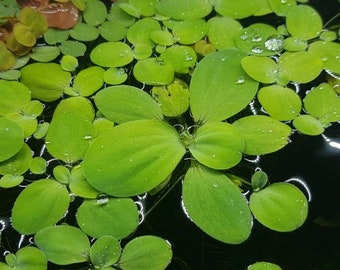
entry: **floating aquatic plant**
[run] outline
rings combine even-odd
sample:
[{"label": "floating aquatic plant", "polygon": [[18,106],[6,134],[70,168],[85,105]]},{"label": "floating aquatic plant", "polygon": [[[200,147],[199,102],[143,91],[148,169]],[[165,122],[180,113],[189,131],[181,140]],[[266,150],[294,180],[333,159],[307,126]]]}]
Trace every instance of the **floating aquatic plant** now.
[{"label": "floating aquatic plant", "polygon": [[[71,2],[25,1],[11,2],[12,14],[0,14],[0,81],[0,185],[2,189],[25,186],[16,199],[11,214],[13,228],[22,235],[34,235],[33,246],[19,247],[18,252],[8,254],[0,265],[5,269],[46,269],[48,261],[61,266],[79,262],[92,269],[165,269],[172,259],[171,244],[163,239],[152,235],[130,238],[146,216],[138,198],[169,190],[181,181],[184,213],[206,234],[226,244],[241,244],[249,238],[255,219],[265,227],[280,232],[290,232],[302,226],[308,215],[308,198],[298,187],[281,179],[269,179],[265,172],[254,168],[243,177],[238,175],[241,165],[252,158],[276,152],[285,147],[293,132],[314,136],[322,134],[329,125],[340,120],[339,81],[339,44],[336,40],[337,32],[324,26],[321,17],[314,8],[298,1],[252,0],[241,2],[226,0],[206,1],[120,0],[109,6],[97,0]],[[261,262],[252,265],[247,269],[281,269],[276,264]],[[259,19],[269,14],[279,17],[283,25],[271,25]],[[242,20],[251,16],[255,22],[244,27]],[[19,17],[13,16],[20,10]]]}]

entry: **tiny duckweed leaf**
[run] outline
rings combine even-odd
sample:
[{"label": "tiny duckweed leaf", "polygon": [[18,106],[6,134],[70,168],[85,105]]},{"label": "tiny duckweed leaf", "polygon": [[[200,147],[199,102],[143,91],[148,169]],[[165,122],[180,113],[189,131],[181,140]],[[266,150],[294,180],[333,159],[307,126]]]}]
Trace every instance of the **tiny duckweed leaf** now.
[{"label": "tiny duckweed leaf", "polygon": [[135,45],[142,44],[147,45],[151,47],[154,47],[155,43],[151,40],[150,35],[155,31],[160,31],[161,27],[159,23],[154,19],[150,18],[143,18],[130,27],[127,32],[127,38],[129,42]]},{"label": "tiny duckweed leaf", "polygon": [[175,45],[168,48],[161,54],[161,58],[166,62],[167,62],[171,63],[174,68],[175,73],[185,74],[189,73],[190,69],[194,68],[195,65],[197,60],[197,56],[195,51],[191,47],[178,45]]},{"label": "tiny duckweed leaf", "polygon": [[273,118],[267,116],[261,115],[254,115],[252,116],[247,116],[236,120],[233,124],[240,132],[243,136],[245,140],[245,146],[244,153],[251,155],[260,155],[269,153],[277,151],[285,146],[288,142],[288,138],[291,133],[291,129],[288,125],[284,124]]},{"label": "tiny duckweed leaf", "polygon": [[153,51],[153,47],[149,45],[142,44],[138,44],[134,47],[133,51],[133,55],[135,59],[139,60],[148,58],[152,55]]},{"label": "tiny duckweed leaf", "polygon": [[224,16],[236,19],[240,19],[245,18],[254,14],[255,14],[260,7],[261,1],[257,0],[232,1],[219,0],[215,0],[215,10],[220,14]]},{"label": "tiny duckweed leaf", "polygon": [[23,115],[19,113],[12,113],[7,115],[6,114],[6,118],[13,121],[21,127],[24,133],[24,137],[26,138],[32,135],[35,131],[37,127],[37,119],[34,117]]},{"label": "tiny duckweed leaf", "polygon": [[22,75],[20,81],[28,87],[31,91],[32,97],[43,101],[50,102],[56,100],[61,96],[63,92],[65,87],[69,85],[71,78],[71,74],[61,69],[60,65],[53,63],[34,63],[26,66],[21,69]]},{"label": "tiny duckweed leaf", "polygon": [[[3,71],[1,72],[0,70],[0,79],[2,79],[8,81],[18,81],[21,76],[21,72],[18,70],[14,69],[10,69],[10,70]],[[5,59],[5,61],[9,60],[10,61],[9,59]],[[1,55],[0,57],[1,59]],[[0,65],[1,66],[1,62]],[[0,69],[1,71],[1,68]]]},{"label": "tiny duckweed leaf", "polygon": [[[123,24],[109,21],[106,21],[98,27],[100,34],[105,40],[110,41],[117,41],[121,40],[125,38],[127,32],[127,28]],[[114,29],[114,31],[111,30]]]},{"label": "tiny duckweed leaf", "polygon": [[189,20],[181,21],[175,24],[172,30],[174,36],[178,43],[188,45],[192,44],[200,40],[206,35],[208,31],[208,27],[206,22],[202,19],[197,19],[195,20]]},{"label": "tiny duckweed leaf", "polygon": [[88,24],[92,26],[97,26],[103,23],[105,20],[107,16],[107,11],[106,7],[104,3],[98,0],[87,0],[86,3],[86,7],[84,11],[83,10],[83,15],[84,21]]},{"label": "tiny duckweed leaf", "polygon": [[169,84],[173,81],[174,75],[174,68],[171,63],[160,58],[155,58],[151,58],[143,59],[138,61],[135,65],[133,69],[133,74],[136,79],[140,82],[150,85],[165,85]]},{"label": "tiny duckweed leaf", "polygon": [[53,175],[56,180],[63,184],[69,184],[71,175],[70,172],[70,170],[66,167],[62,165],[57,165],[57,166],[53,168]]},{"label": "tiny duckweed leaf", "polygon": [[304,40],[309,40],[317,37],[320,33],[322,29],[323,24],[322,19],[318,13],[311,6],[303,5],[297,5],[289,10],[287,14],[286,21],[286,26],[288,31],[293,37],[298,38]]},{"label": "tiny duckweed leaf", "polygon": [[95,47],[91,52],[90,57],[92,62],[97,65],[105,67],[119,67],[124,66],[132,62],[133,58],[132,51],[130,47],[126,44],[122,42],[103,42]]},{"label": "tiny duckweed leaf", "polygon": [[115,238],[113,236],[107,235],[96,240],[96,242],[91,246],[90,253],[90,259],[95,268],[98,268],[103,269],[112,265],[117,262],[120,256],[121,252],[120,242]]},{"label": "tiny duckweed leaf", "polygon": [[153,98],[157,101],[162,112],[165,116],[174,117],[179,116],[187,110],[189,106],[189,90],[187,85],[183,82],[175,78],[174,82],[166,86],[156,86],[152,88],[152,94]]},{"label": "tiny duckweed leaf", "polygon": [[320,41],[316,41],[311,44],[309,48],[309,51],[315,53],[322,59],[323,63],[323,68],[339,74],[340,72],[340,44],[333,42]]},{"label": "tiny duckweed leaf", "polygon": [[338,96],[331,86],[327,83],[323,83],[311,90],[307,95],[304,100],[304,107],[307,113],[319,119],[323,124],[327,124],[331,122],[335,122],[340,120],[340,100]]},{"label": "tiny duckweed leaf", "polygon": [[271,8],[274,13],[279,16],[287,16],[288,12],[294,7],[296,6],[296,0],[270,0],[268,1]]},{"label": "tiny duckweed leaf", "polygon": [[49,261],[59,265],[66,265],[74,263],[84,262],[88,260],[88,256],[90,249],[90,243],[87,235],[78,228],[67,225],[59,225],[47,227],[37,232],[34,237],[34,241],[37,246],[44,252],[46,256]]},{"label": "tiny duckweed leaf", "polygon": [[288,73],[291,81],[296,82],[303,83],[307,83],[311,81],[317,77],[321,72],[323,68],[323,63],[317,54],[311,52],[302,51],[298,52],[286,52],[281,55],[278,61],[279,67],[281,71]]},{"label": "tiny duckweed leaf", "polygon": [[173,45],[174,41],[174,38],[170,32],[166,31],[162,31],[158,30],[151,33],[150,36],[151,40],[157,44],[164,46],[169,46]]},{"label": "tiny duckweed leaf", "polygon": [[205,122],[212,121],[220,121],[230,117],[242,110],[254,97],[257,91],[258,83],[250,78],[244,71],[240,63],[241,59],[247,54],[237,49],[226,49],[207,56],[201,60],[193,72],[190,84],[190,106],[193,117],[196,122],[201,121]]},{"label": "tiny duckweed leaf", "polygon": [[99,190],[114,196],[131,196],[143,193],[149,191],[159,185],[175,168],[185,153],[185,148],[180,141],[177,131],[169,125],[157,120],[137,120],[122,124],[102,133],[96,138],[92,142],[85,156],[83,163],[84,174],[90,184]]},{"label": "tiny duckweed leaf", "polygon": [[[77,210],[76,218],[79,226],[85,233],[92,237],[99,238],[106,235],[110,235],[118,239],[121,239],[126,237],[136,230],[139,221],[138,210],[136,205],[131,198],[106,198],[104,202],[101,202],[100,199],[89,200],[85,200]],[[101,223],[97,223],[99,219]]]},{"label": "tiny duckweed leaf", "polygon": [[135,6],[128,3],[120,3],[119,6],[123,11],[132,16],[136,18],[140,18],[141,16],[141,15],[139,11]]},{"label": "tiny duckweed leaf", "polygon": [[163,117],[162,112],[160,108],[157,103],[153,100],[151,96],[142,90],[132,86],[126,85],[122,85],[118,86],[114,86],[108,87],[98,92],[94,98],[96,106],[97,106],[99,111],[108,119],[116,123],[121,123],[136,120],[148,119],[152,119],[161,120]]},{"label": "tiny duckweed leaf", "polygon": [[285,50],[293,52],[296,51],[302,51],[307,49],[308,45],[307,41],[292,37],[289,37],[284,40],[284,44],[283,45]]},{"label": "tiny duckweed leaf", "polygon": [[106,70],[103,75],[103,79],[105,83],[113,85],[121,84],[127,80],[128,76],[129,75],[125,72],[124,68],[110,68]]},{"label": "tiny duckweed leaf", "polygon": [[99,34],[99,30],[95,27],[91,25],[80,22],[79,21],[70,31],[70,36],[75,39],[79,41],[92,41],[98,38]]},{"label": "tiny duckweed leaf", "polygon": [[[234,40],[234,36],[242,29],[242,25],[237,21],[231,18],[219,16],[216,16],[208,20],[208,33],[207,33],[209,40],[214,47],[219,50],[237,47]],[[223,30],[228,29],[228,32]]]},{"label": "tiny duckweed leaf", "polygon": [[135,22],[136,18],[130,15],[124,11],[118,6],[120,5],[111,5],[111,7],[108,15],[107,18],[108,21],[121,24],[126,27],[132,26]]},{"label": "tiny duckweed leaf", "polygon": [[135,7],[139,12],[142,16],[146,17],[150,17],[156,14],[156,10],[155,6],[159,0],[129,0],[129,3]]},{"label": "tiny duckweed leaf", "polygon": [[0,97],[0,116],[4,116],[10,113],[17,112],[21,112],[21,111],[31,99],[31,94],[29,89],[25,85],[21,83],[16,81],[12,81],[0,80],[0,90],[1,88]]},{"label": "tiny duckweed leaf", "polygon": [[77,68],[79,64],[77,58],[71,55],[64,55],[61,60],[60,64],[62,69],[66,71],[73,72]]},{"label": "tiny duckweed leaf", "polygon": [[251,194],[249,204],[251,210],[257,220],[265,226],[273,230],[281,232],[287,232],[292,231],[298,228],[303,224],[307,217],[308,209],[308,203],[306,198],[301,190],[295,186],[289,183],[275,183],[259,191]]},{"label": "tiny duckweed leaf", "polygon": [[279,266],[275,264],[267,262],[256,262],[256,263],[249,266],[248,266],[247,270],[281,270],[283,269]]},{"label": "tiny duckweed leaf", "polygon": [[228,169],[238,164],[242,158],[242,154],[245,144],[241,133],[231,124],[219,122],[210,122],[212,123],[207,123],[197,129],[197,131],[194,135],[194,139],[193,143],[189,145],[189,151],[197,161],[213,169]]},{"label": "tiny duckweed leaf", "polygon": [[0,187],[3,188],[11,188],[19,185],[24,181],[24,177],[21,175],[17,175],[5,174],[7,175],[0,176]]},{"label": "tiny duckweed leaf", "polygon": [[239,244],[243,242],[248,238],[251,231],[252,223],[252,219],[248,205],[246,200],[236,185],[228,178],[223,174],[217,171],[201,167],[191,167],[186,174],[183,183],[183,201],[186,212],[196,225],[209,235],[214,238],[225,243],[232,244]]},{"label": "tiny duckweed leaf", "polygon": [[22,112],[24,115],[29,117],[36,118],[40,115],[41,115],[44,109],[44,104],[37,100],[33,100],[26,104],[27,105],[23,108]]},{"label": "tiny duckweed leaf", "polygon": [[34,174],[40,174],[45,173],[47,165],[47,163],[45,159],[41,157],[36,157],[32,159],[30,165],[30,171]]},{"label": "tiny duckweed leaf", "polygon": [[0,117],[0,150],[1,148],[0,155],[0,161],[3,161],[8,159],[12,157],[20,151],[24,144],[24,134],[23,130],[18,124],[11,120],[7,119],[3,117]]},{"label": "tiny duckweed leaf", "polygon": [[89,96],[93,94],[102,87],[104,83],[103,78],[104,72],[106,71],[102,68],[97,66],[91,66],[93,67],[86,68],[82,70],[78,73],[74,79],[73,84],[73,88],[82,96]]},{"label": "tiny duckweed leaf", "polygon": [[251,181],[252,187],[254,191],[258,191],[260,190],[267,185],[268,181],[268,175],[264,172],[260,170],[261,171],[256,171],[252,176]]},{"label": "tiny duckweed leaf", "polygon": [[320,36],[320,40],[322,40],[328,42],[335,41],[337,38],[337,33],[335,31],[325,30],[321,32]]},{"label": "tiny duckweed leaf", "polygon": [[314,136],[322,134],[324,131],[324,126],[322,122],[316,118],[310,115],[300,115],[294,119],[293,122],[294,127],[300,132],[307,135]]},{"label": "tiny duckweed leaf", "polygon": [[34,182],[28,186],[20,193],[15,202],[12,211],[12,224],[15,229],[22,234],[32,234],[46,227],[51,226],[60,220],[67,210],[69,205],[69,194],[66,187],[56,181],[48,179],[40,180]]},{"label": "tiny duckweed leaf", "polygon": [[85,54],[86,50],[86,46],[84,43],[77,41],[69,40],[65,40],[67,41],[62,42],[60,46],[59,47],[61,52],[65,55],[70,55],[76,57],[82,56]]},{"label": "tiny duckweed leaf", "polygon": [[149,235],[145,235],[133,239],[125,246],[123,250],[120,258],[118,262],[119,267],[123,270],[132,270],[136,269],[145,270],[161,270],[165,269],[171,261],[172,257],[172,252],[170,243],[163,239],[155,236]]},{"label": "tiny duckweed leaf", "polygon": [[46,135],[49,125],[49,123],[47,122],[42,122],[44,123],[39,123],[36,130],[33,135],[34,137],[34,138],[38,139],[42,139]]},{"label": "tiny duckweed leaf", "polygon": [[20,150],[20,151],[10,158],[0,162],[0,175],[4,175],[8,174],[15,175],[20,175],[25,173],[29,168],[32,159],[32,155],[31,150],[28,145],[25,142]]},{"label": "tiny duckweed leaf", "polygon": [[81,165],[79,165],[74,167],[71,171],[70,181],[69,186],[71,192],[83,198],[94,199],[98,197],[99,193],[99,192],[90,185],[85,178],[82,172],[82,170]]},{"label": "tiny duckweed leaf", "polygon": [[268,57],[252,56],[247,56],[241,60],[241,63],[242,67],[251,78],[260,82],[265,83],[275,83],[278,70],[278,68],[276,62],[272,59]]},{"label": "tiny duckweed leaf", "polygon": [[298,94],[293,90],[289,88],[277,85],[270,85],[272,86],[267,86],[260,89],[258,93],[258,99],[261,104],[267,113],[272,117],[281,121],[287,121],[291,120],[297,116],[298,116],[301,110],[302,106],[302,102]]},{"label": "tiny duckweed leaf", "polygon": [[60,54],[60,50],[58,47],[50,46],[45,46],[41,47],[38,47],[34,48],[32,54],[31,53],[31,58],[37,61],[42,62],[50,62],[54,60]]},{"label": "tiny duckweed leaf", "polygon": [[14,269],[21,270],[19,269],[32,270],[43,270],[47,269],[47,259],[45,255],[42,251],[35,247],[30,246],[26,246],[26,247],[21,248],[16,252],[15,257],[15,262],[14,267],[9,269]]},{"label": "tiny duckweed leaf", "polygon": [[208,15],[212,10],[212,6],[208,1],[202,0],[193,0],[189,1],[177,0],[162,0],[157,3],[156,8],[159,13],[172,19],[179,20],[190,20],[199,19],[204,17]]},{"label": "tiny duckweed leaf", "polygon": [[61,43],[67,40],[69,36],[69,30],[52,28],[48,28],[48,29],[44,34],[44,39],[48,45],[56,45],[57,43]]}]

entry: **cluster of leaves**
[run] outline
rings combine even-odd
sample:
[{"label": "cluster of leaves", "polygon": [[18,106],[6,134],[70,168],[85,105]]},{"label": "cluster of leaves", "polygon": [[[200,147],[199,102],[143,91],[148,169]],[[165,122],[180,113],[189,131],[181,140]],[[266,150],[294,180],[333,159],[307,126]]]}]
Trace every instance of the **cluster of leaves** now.
[{"label": "cluster of leaves", "polygon": [[[270,183],[266,174],[261,171],[251,172],[246,180],[232,172],[244,158],[272,153],[284,148],[294,130],[307,135],[321,135],[327,126],[340,120],[340,101],[338,97],[340,43],[336,42],[338,30],[323,29],[322,19],[312,7],[292,0],[207,1],[203,0],[119,0],[108,9],[100,0],[88,0],[79,20],[72,29],[48,29],[43,36],[44,46],[35,47],[29,56],[31,61],[0,74],[0,180],[0,188],[12,188],[25,183],[25,176],[35,180],[26,186],[16,200],[12,212],[12,225],[21,235],[34,235],[35,247],[25,247],[7,256],[4,267],[18,269],[24,265],[29,269],[45,269],[48,261],[62,265],[85,262],[97,269],[164,269],[171,260],[171,246],[164,240],[154,236],[145,236],[133,239],[121,250],[119,240],[129,237],[138,227],[140,214],[135,200],[139,195],[157,192],[178,182],[172,175],[177,168],[181,168],[183,205],[186,213],[197,226],[213,238],[229,244],[240,244],[249,238],[253,224],[253,216],[266,227],[281,232],[293,231],[303,225],[308,213],[308,200],[300,189],[288,182]],[[243,28],[241,22],[245,17],[266,15],[272,13],[286,22],[276,27],[265,23],[255,23]],[[328,79],[306,93],[296,90],[320,77]],[[68,224],[65,214],[72,205],[77,203],[76,224]],[[248,269],[274,269],[271,264],[263,263]],[[248,105],[256,103],[263,108],[261,112],[246,109]],[[42,142],[47,151],[38,151],[33,147]],[[96,238],[96,242],[91,247],[88,237]],[[46,114],[52,108],[53,114],[51,121]],[[144,89],[137,88],[137,84],[144,84]],[[251,191],[246,197],[244,191]]]}]

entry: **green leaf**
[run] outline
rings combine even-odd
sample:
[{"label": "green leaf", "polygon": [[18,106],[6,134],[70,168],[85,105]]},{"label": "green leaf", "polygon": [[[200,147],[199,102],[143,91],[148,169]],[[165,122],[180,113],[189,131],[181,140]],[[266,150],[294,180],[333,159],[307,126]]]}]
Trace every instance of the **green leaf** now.
[{"label": "green leaf", "polygon": [[159,105],[159,107],[164,115],[171,117],[179,116],[184,113],[188,109],[189,105],[189,90],[187,85],[182,81],[175,79],[172,83],[166,86],[156,86],[152,88],[152,95]]},{"label": "green leaf", "polygon": [[181,143],[178,135],[175,129],[167,124],[156,120],[137,120],[122,124],[100,134],[91,144],[85,156],[83,163],[84,174],[90,184],[99,190],[114,196],[131,196],[144,193],[154,188],[162,182],[175,168],[185,153],[185,148]]},{"label": "green leaf", "polygon": [[340,53],[340,44],[333,42],[321,41],[318,41],[311,43],[308,50],[313,53],[317,54],[319,56],[323,63],[323,68],[339,74],[340,72],[340,58],[338,57]]},{"label": "green leaf", "polygon": [[159,0],[129,0],[129,3],[135,7],[142,16],[146,17],[150,17],[154,15],[155,15],[156,11],[155,6]]},{"label": "green leaf", "polygon": [[71,79],[71,75],[69,72],[63,71],[59,65],[55,63],[34,63],[25,66],[21,70],[22,75],[20,81],[28,87],[31,91],[32,97],[43,101],[50,102],[56,100],[61,97],[65,87],[69,85]]},{"label": "green leaf", "polygon": [[303,51],[307,49],[308,47],[308,45],[307,41],[302,40],[297,38],[291,37],[289,37],[284,40],[284,48],[285,50],[294,52],[295,51]]},{"label": "green leaf", "polygon": [[19,185],[24,181],[24,177],[21,175],[15,175],[7,174],[0,177],[0,187],[3,188],[11,188]]},{"label": "green leaf", "polygon": [[102,87],[104,83],[103,78],[104,72],[106,71],[102,68],[97,66],[93,66],[88,68],[83,69],[78,73],[74,79],[73,83],[73,87],[75,91],[76,91],[82,96],[89,96],[93,94]]},{"label": "green leaf", "polygon": [[257,220],[265,226],[273,230],[281,232],[287,232],[292,231],[298,228],[303,224],[307,217],[308,209],[308,203],[306,198],[302,192],[294,185],[287,183],[274,183],[266,188],[251,194],[249,204],[251,210]]},{"label": "green leaf", "polygon": [[193,117],[195,121],[209,122],[220,121],[230,117],[234,115],[246,107],[249,102],[253,99],[257,91],[258,83],[250,78],[243,70],[240,63],[242,58],[247,54],[235,49],[226,49],[207,56],[201,60],[194,70],[190,84],[190,106]]},{"label": "green leaf", "polygon": [[298,5],[293,8],[291,8],[287,15],[286,20],[286,26],[288,31],[293,37],[298,38],[304,40],[309,40],[315,38],[319,35],[321,31],[323,26],[322,19],[316,10],[310,6],[306,5]]},{"label": "green leaf", "polygon": [[190,152],[197,161],[213,169],[228,169],[238,164],[242,158],[242,154],[245,144],[241,133],[231,124],[219,122],[211,122],[199,127],[194,135],[194,140],[188,147]]},{"label": "green leaf", "polygon": [[175,24],[172,30],[174,36],[178,43],[188,45],[192,44],[198,41],[204,37],[207,34],[208,28],[206,21],[202,19],[197,19],[195,20],[190,20],[180,21]]},{"label": "green leaf", "polygon": [[267,116],[259,115],[254,115],[252,116],[248,116],[241,118],[233,123],[233,124],[239,131],[243,136],[245,140],[245,146],[244,153],[251,155],[261,155],[277,151],[285,146],[288,142],[289,135],[291,134],[291,129],[288,125],[284,124],[273,118]]},{"label": "green leaf", "polygon": [[103,79],[105,83],[113,85],[121,84],[127,80],[128,76],[129,75],[125,72],[124,68],[113,68],[115,67],[107,69],[103,75]]},{"label": "green leaf", "polygon": [[302,102],[298,94],[293,90],[287,87],[276,85],[269,86],[263,87],[258,91],[258,99],[262,106],[268,114],[272,117],[281,121],[288,121],[293,119],[298,116],[301,110],[302,106]]},{"label": "green leaf", "polygon": [[104,67],[117,67],[124,66],[132,62],[133,58],[132,51],[130,47],[126,44],[122,42],[103,42],[95,47],[91,52],[90,57],[91,61],[95,64]]},{"label": "green leaf", "polygon": [[[127,29],[126,26],[121,23],[113,22],[110,21],[106,21],[98,27],[100,34],[105,40],[110,41],[119,41],[125,38],[127,33]],[[115,29],[115,31],[112,31],[112,29]]]},{"label": "green leaf", "polygon": [[275,264],[267,262],[256,262],[256,263],[249,266],[248,266],[247,270],[282,270],[282,268]]},{"label": "green leaf", "polygon": [[287,14],[292,8],[296,6],[296,0],[270,0],[268,1],[272,10],[276,15],[281,16],[287,16]]},{"label": "green leaf", "polygon": [[139,219],[137,206],[131,198],[103,198],[105,199],[91,200],[85,200],[77,210],[76,219],[79,227],[88,235],[97,239],[106,235],[110,235],[118,239],[121,239],[126,237],[136,230],[138,226]]},{"label": "green leaf", "polygon": [[46,171],[47,163],[45,159],[41,157],[36,157],[31,160],[30,169],[30,171],[34,174],[41,174],[45,172]]},{"label": "green leaf", "polygon": [[118,262],[119,267],[123,270],[132,270],[136,269],[143,270],[162,270],[166,268],[170,262],[172,258],[172,252],[170,243],[158,237],[150,235],[146,235],[132,239],[124,248],[121,256]]},{"label": "green leaf", "polygon": [[156,8],[159,13],[167,17],[177,20],[192,20],[202,18],[208,15],[212,10],[212,6],[208,1],[202,0],[193,0],[189,1],[175,0],[162,0],[157,3]]},{"label": "green leaf", "polygon": [[151,40],[155,42],[157,44],[164,46],[169,46],[173,45],[174,41],[174,37],[173,36],[170,32],[162,30],[158,30],[151,33],[150,36]]},{"label": "green leaf", "polygon": [[98,268],[103,269],[112,265],[117,262],[119,258],[121,253],[121,249],[120,244],[118,240],[112,236],[108,235],[106,235],[96,240],[96,242],[91,246],[90,253],[90,259],[95,268]]},{"label": "green leaf", "polygon": [[85,22],[89,25],[93,26],[97,26],[103,23],[105,20],[107,16],[107,11],[106,7],[104,3],[98,0],[87,0],[86,3],[86,7],[84,11],[83,12],[83,17]]},{"label": "green leaf", "polygon": [[69,72],[75,71],[79,64],[77,58],[71,55],[64,55],[61,60],[60,63],[62,69],[66,71],[71,71]]},{"label": "green leaf", "polygon": [[32,270],[43,270],[47,269],[47,260],[45,255],[42,251],[35,247],[27,246],[22,248],[21,248],[16,252],[15,256],[16,256],[14,268],[10,268],[10,269],[14,269],[21,270],[19,269]]},{"label": "green leaf", "polygon": [[19,125],[14,122],[3,117],[0,117],[0,150],[1,148],[0,155],[0,162],[8,159],[12,157],[20,151],[24,144],[24,134],[22,129]]},{"label": "green leaf", "polygon": [[83,198],[93,199],[98,197],[100,193],[100,192],[95,189],[88,183],[83,174],[81,165],[76,165],[71,171],[71,173],[69,187],[71,192]]},{"label": "green leaf", "polygon": [[320,85],[312,89],[306,96],[304,100],[304,107],[307,113],[319,119],[322,123],[326,125],[331,122],[335,122],[340,120],[340,100],[337,94],[329,84],[325,83],[321,83]]},{"label": "green leaf", "polygon": [[45,253],[48,260],[53,263],[60,265],[68,265],[68,264],[84,262],[88,260],[90,248],[90,243],[88,238],[85,233],[78,228],[67,225],[59,225],[47,227],[37,232],[34,237],[34,241],[37,246]]},{"label": "green leaf", "polygon": [[67,210],[69,205],[69,194],[65,186],[53,180],[43,179],[45,180],[37,180],[28,186],[20,193],[15,202],[12,211],[12,225],[20,234],[31,234],[35,233],[43,228],[53,225],[60,220]]},{"label": "green leaf", "polygon": [[167,62],[171,63],[174,68],[174,71],[177,73],[186,74],[190,72],[190,69],[193,69],[195,65],[197,60],[197,56],[195,51],[191,47],[178,45],[174,45],[166,49],[164,53],[161,54],[161,58],[166,62]]},{"label": "green leaf", "polygon": [[31,150],[28,145],[25,142],[20,150],[20,151],[10,158],[0,162],[0,174],[4,175],[8,174],[15,175],[20,175],[25,173],[29,168],[32,159],[32,155]]},{"label": "green leaf", "polygon": [[[8,70],[0,72],[0,79],[3,79],[7,81],[18,81],[21,76],[21,72],[19,70],[11,69],[12,70]],[[9,59],[5,59],[6,62]]]},{"label": "green leaf", "polygon": [[84,43],[77,41],[71,40],[67,40],[63,42],[62,42],[60,46],[59,47],[61,52],[65,55],[70,55],[75,57],[84,56],[84,55],[86,51],[86,46]]},{"label": "green leaf", "polygon": [[260,190],[267,185],[268,181],[268,177],[266,173],[260,170],[258,171],[256,171],[252,176],[251,181],[252,187],[254,191],[258,191]]},{"label": "green leaf", "polygon": [[252,219],[248,205],[246,200],[236,185],[228,178],[223,174],[217,171],[211,170],[201,167],[191,167],[186,174],[183,183],[183,201],[185,209],[188,215],[198,227],[210,236],[225,243],[232,244],[239,244],[243,242],[248,238],[251,231],[252,223]]},{"label": "green leaf", "polygon": [[40,47],[35,47],[32,52],[31,57],[33,59],[40,62],[50,62],[57,58],[60,53],[60,49],[58,47],[52,46],[44,46]]},{"label": "green leaf", "polygon": [[55,45],[58,43],[59,43],[63,42],[67,40],[69,36],[69,30],[53,28],[48,28],[48,29],[44,34],[44,39],[48,45]]},{"label": "green leaf", "polygon": [[6,45],[1,41],[0,42],[0,71],[4,71],[8,70],[13,67],[16,61],[14,54],[9,50],[8,50]]},{"label": "green leaf", "polygon": [[313,80],[318,77],[321,72],[323,68],[323,64],[321,59],[319,58],[317,54],[310,52],[302,51],[297,52],[286,52],[281,55],[278,61],[278,64],[281,72],[285,72],[289,75],[289,79],[294,82],[303,83],[307,83]]},{"label": "green leaf", "polygon": [[151,46],[149,47],[154,47],[155,43],[151,40],[150,35],[155,31],[160,31],[161,27],[159,23],[154,19],[150,18],[144,18],[140,20],[139,20],[128,29],[127,34],[127,38],[129,42],[136,46],[141,44]]},{"label": "green leaf", "polygon": [[85,23],[79,22],[70,30],[70,36],[74,39],[80,41],[92,41],[97,39],[99,35],[99,31],[96,27]]},{"label": "green leaf", "polygon": [[99,111],[108,119],[114,122],[119,123],[127,122],[135,120],[149,119],[153,119],[160,120],[163,118],[162,112],[160,108],[157,103],[153,100],[151,96],[142,90],[132,86],[126,85],[121,85],[119,86],[114,86],[108,87],[98,92],[94,98],[96,106],[97,106]]},{"label": "green leaf", "polygon": [[215,10],[220,14],[226,17],[234,18],[236,19],[240,19],[248,17],[254,14],[260,7],[261,1],[257,0],[245,0],[241,1],[225,0],[215,0]]},{"label": "green leaf", "polygon": [[293,122],[294,127],[300,132],[304,134],[314,136],[319,135],[323,133],[325,129],[323,123],[321,122],[316,118],[310,115],[300,115],[294,119]]},{"label": "green leaf", "polygon": [[57,166],[53,168],[53,175],[56,180],[63,184],[69,184],[71,175],[70,172],[70,170],[65,166],[61,165],[57,165]]}]

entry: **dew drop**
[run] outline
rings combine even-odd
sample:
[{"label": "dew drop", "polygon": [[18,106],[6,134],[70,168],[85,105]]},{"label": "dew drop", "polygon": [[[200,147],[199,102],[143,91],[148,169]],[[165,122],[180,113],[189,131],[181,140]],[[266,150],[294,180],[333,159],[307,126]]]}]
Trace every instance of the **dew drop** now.
[{"label": "dew drop", "polygon": [[270,51],[279,51],[283,49],[283,37],[281,36],[276,36],[276,35],[268,38],[265,43],[265,48]]},{"label": "dew drop", "polygon": [[254,42],[258,42],[262,41],[262,37],[260,35],[256,35],[252,37],[252,41]]},{"label": "dew drop", "polygon": [[254,46],[251,51],[252,51],[252,53],[256,54],[260,54],[264,51],[263,50],[262,48],[258,46]]},{"label": "dew drop", "polygon": [[237,84],[243,84],[245,81],[246,80],[242,77],[240,77],[234,82]]}]

